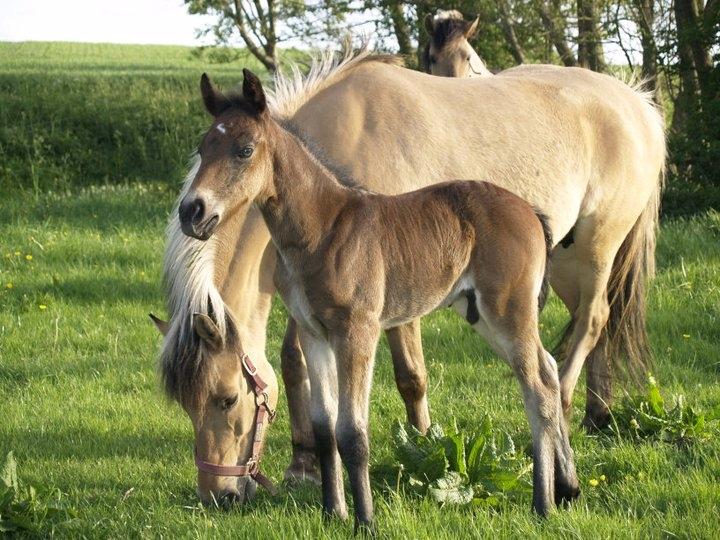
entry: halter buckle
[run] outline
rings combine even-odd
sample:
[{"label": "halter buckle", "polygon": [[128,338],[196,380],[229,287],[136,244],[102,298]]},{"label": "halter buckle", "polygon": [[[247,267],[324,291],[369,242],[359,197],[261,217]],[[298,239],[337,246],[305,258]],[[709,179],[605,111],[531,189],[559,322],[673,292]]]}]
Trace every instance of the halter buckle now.
[{"label": "halter buckle", "polygon": [[250,377],[254,377],[257,373],[257,367],[253,366],[251,370],[249,363],[248,365],[249,357],[247,354],[243,354],[242,360],[242,364],[247,373]]}]

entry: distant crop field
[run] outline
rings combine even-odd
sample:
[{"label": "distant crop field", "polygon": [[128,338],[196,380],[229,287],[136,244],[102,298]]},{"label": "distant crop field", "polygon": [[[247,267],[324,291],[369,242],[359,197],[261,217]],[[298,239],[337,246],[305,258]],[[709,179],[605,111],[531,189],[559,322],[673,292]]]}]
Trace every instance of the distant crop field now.
[{"label": "distant crop field", "polygon": [[[225,87],[236,83],[247,58],[220,65],[193,56],[189,48],[45,43],[0,45],[0,469],[7,452],[14,451],[20,484],[37,489],[32,530],[38,535],[67,537],[346,538],[352,525],[322,520],[319,487],[284,487],[276,498],[262,492],[249,506],[229,512],[200,507],[196,499],[191,423],[177,405],[168,403],[159,389],[155,365],[160,339],[146,313],[165,314],[159,276],[165,228],[187,159],[207,123],[197,89],[199,74],[207,70]],[[412,493],[392,448],[391,424],[404,416],[404,407],[395,388],[389,352],[384,342],[379,350],[371,410],[371,475],[376,504],[378,536],[384,538],[548,537],[618,538],[672,537],[717,538],[720,519],[720,433],[711,422],[704,437],[685,441],[583,432],[578,425],[584,406],[584,385],[577,388],[572,437],[583,494],[576,504],[541,521],[531,514],[528,494],[502,499],[495,506],[443,506]],[[648,326],[657,361],[654,372],[670,408],[673,395],[684,394],[685,403],[709,416],[720,404],[720,214],[713,211],[663,223],[658,252],[658,275],[651,289]],[[432,416],[446,428],[472,433],[486,413],[523,453],[531,440],[517,385],[508,369],[458,317],[445,309],[422,321]],[[282,390],[277,422],[270,429],[264,470],[279,482],[291,456],[287,406]],[[277,300],[269,322],[268,357],[277,370],[286,314]],[[550,344],[568,319],[554,297],[542,316],[543,339]],[[8,518],[3,505],[4,476],[0,474],[0,531]],[[48,508],[56,503],[67,512],[59,517]]]}]

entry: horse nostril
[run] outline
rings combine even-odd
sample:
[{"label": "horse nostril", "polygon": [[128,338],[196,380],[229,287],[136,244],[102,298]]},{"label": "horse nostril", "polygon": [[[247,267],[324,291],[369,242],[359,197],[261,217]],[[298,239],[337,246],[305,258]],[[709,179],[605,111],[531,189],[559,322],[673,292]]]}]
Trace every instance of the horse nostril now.
[{"label": "horse nostril", "polygon": [[204,213],[204,204],[201,198],[197,198],[192,202],[191,213],[191,220],[193,224],[197,224],[202,220]]}]

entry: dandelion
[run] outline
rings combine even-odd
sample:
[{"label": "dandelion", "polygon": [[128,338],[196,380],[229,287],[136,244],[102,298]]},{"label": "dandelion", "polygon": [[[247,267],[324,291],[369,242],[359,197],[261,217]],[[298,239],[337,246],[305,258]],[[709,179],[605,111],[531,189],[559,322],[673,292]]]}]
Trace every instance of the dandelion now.
[{"label": "dandelion", "polygon": [[47,309],[47,306],[43,304],[41,304],[38,306],[41,311]]},{"label": "dandelion", "polygon": [[632,418],[630,422],[630,424],[632,428],[637,430],[640,427],[639,424],[635,418]]},{"label": "dandelion", "polygon": [[140,271],[139,275],[143,277],[145,276],[145,272],[144,271]]},{"label": "dandelion", "polygon": [[683,339],[689,339],[690,337],[690,335],[688,334],[684,334],[682,335]]},{"label": "dandelion", "polygon": [[16,256],[20,256],[21,254],[21,252],[19,251],[15,251],[14,254]]},{"label": "dandelion", "polygon": [[7,290],[8,289],[12,289],[14,285],[13,284],[12,282],[8,282],[6,285]]},{"label": "dandelion", "polygon": [[599,479],[601,482],[605,482],[606,480],[606,475],[602,474],[603,475],[600,475]]},{"label": "dandelion", "polygon": [[599,485],[599,481],[597,479],[593,478],[589,480],[589,485],[592,487],[596,487]]},{"label": "dandelion", "polygon": [[33,257],[31,254],[26,254],[25,259],[29,261],[32,261]]}]

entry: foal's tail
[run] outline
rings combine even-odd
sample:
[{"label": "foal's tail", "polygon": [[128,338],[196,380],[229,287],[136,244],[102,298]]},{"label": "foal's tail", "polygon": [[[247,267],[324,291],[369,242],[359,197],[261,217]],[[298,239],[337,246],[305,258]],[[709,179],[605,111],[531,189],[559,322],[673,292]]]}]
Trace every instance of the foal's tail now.
[{"label": "foal's tail", "polygon": [[546,257],[545,270],[538,300],[539,313],[543,310],[549,293],[549,275],[551,260],[550,258],[554,243],[553,240],[548,217],[537,209],[535,209],[535,213],[542,226],[546,250]]}]

